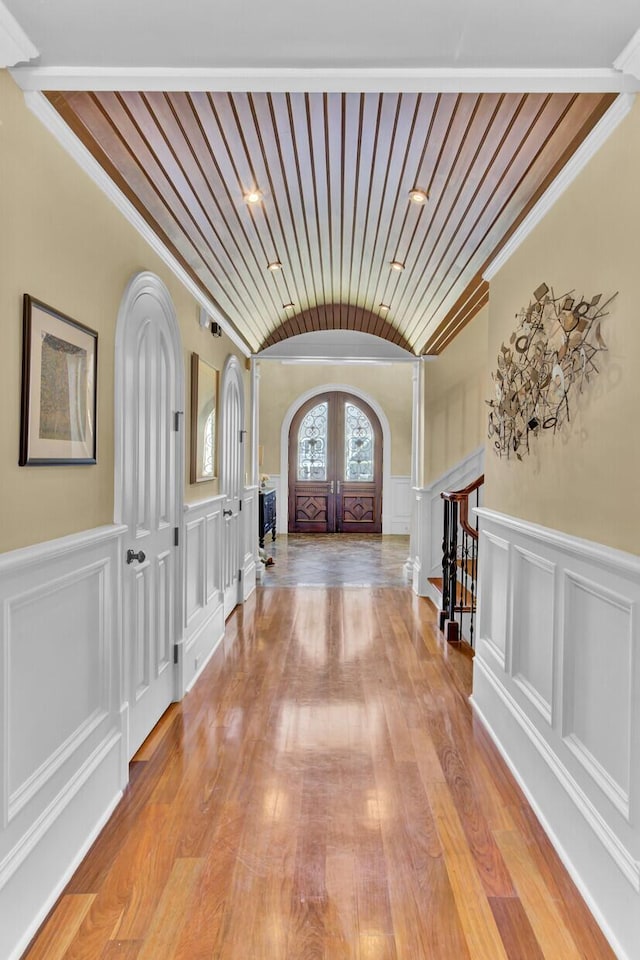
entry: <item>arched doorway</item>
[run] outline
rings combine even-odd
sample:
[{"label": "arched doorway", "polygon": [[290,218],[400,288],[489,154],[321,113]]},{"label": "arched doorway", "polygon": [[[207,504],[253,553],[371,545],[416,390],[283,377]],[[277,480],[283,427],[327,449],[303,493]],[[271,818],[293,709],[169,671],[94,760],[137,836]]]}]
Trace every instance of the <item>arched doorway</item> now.
[{"label": "arched doorway", "polygon": [[376,413],[366,401],[345,391],[329,391],[309,399],[301,405],[291,421],[288,440],[289,484],[288,532],[327,533],[382,533],[382,460],[383,452],[382,429]]}]

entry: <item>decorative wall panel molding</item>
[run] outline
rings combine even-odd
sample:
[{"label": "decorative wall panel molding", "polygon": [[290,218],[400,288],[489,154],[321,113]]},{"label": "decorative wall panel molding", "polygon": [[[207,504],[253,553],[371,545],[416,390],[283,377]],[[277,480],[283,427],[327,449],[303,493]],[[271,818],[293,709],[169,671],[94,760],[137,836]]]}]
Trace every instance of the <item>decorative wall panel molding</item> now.
[{"label": "decorative wall panel molding", "polygon": [[184,603],[185,617],[183,655],[181,659],[182,675],[179,686],[183,694],[192,687],[224,635],[224,623],[222,568],[224,526],[222,520],[222,511],[225,499],[222,494],[206,500],[185,505],[185,556]]},{"label": "decorative wall panel molding", "polygon": [[121,795],[127,773],[122,704],[121,598],[120,585],[124,527],[114,525],[7,553],[0,557],[0,656],[1,660],[0,711],[3,732],[0,751],[0,957],[18,957],[55,900],[68,877]]},{"label": "decorative wall panel molding", "polygon": [[396,535],[406,535],[410,533],[413,494],[410,476],[391,475],[391,488],[390,533]]},{"label": "decorative wall panel molding", "polygon": [[479,623],[472,703],[520,782],[562,858],[620,957],[634,958],[640,937],[640,733],[636,716],[640,702],[640,636],[637,613],[640,596],[640,558],[481,508],[480,510]]},{"label": "decorative wall panel molding", "polygon": [[555,563],[517,546],[513,550],[514,607],[519,613],[513,619],[511,658],[511,671],[515,681],[548,724],[552,722],[555,628]]},{"label": "decorative wall panel molding", "polygon": [[248,486],[244,487],[243,502],[244,528],[243,568],[243,601],[247,600],[255,588],[257,577],[258,551],[258,486]]},{"label": "decorative wall panel molding", "polygon": [[510,542],[505,538],[486,532],[481,544],[478,566],[482,565],[483,573],[483,597],[484,621],[487,625],[487,629],[480,636],[501,667],[505,670],[507,654],[507,625],[510,607],[509,601],[510,579]]},{"label": "decorative wall panel molding", "polygon": [[605,588],[594,579],[590,580],[571,571],[564,571],[563,594],[565,599],[562,732],[565,742],[587,771],[628,820],[629,814],[631,775],[631,741],[633,726],[633,683],[634,661],[638,656],[638,648],[634,649],[633,598]]}]

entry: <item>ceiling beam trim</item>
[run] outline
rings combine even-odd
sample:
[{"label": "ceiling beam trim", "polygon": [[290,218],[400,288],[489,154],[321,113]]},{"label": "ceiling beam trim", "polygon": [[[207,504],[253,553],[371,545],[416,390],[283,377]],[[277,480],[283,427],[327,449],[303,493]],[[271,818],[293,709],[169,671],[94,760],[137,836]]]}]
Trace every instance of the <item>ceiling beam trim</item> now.
[{"label": "ceiling beam trim", "polygon": [[[230,324],[210,298],[206,296],[178,260],[161,241],[146,221],[82,143],[43,94],[35,91],[25,93],[25,100],[29,108],[78,164],[91,178],[168,267],[210,317],[220,325],[224,332],[244,356],[249,357],[252,349]],[[195,315],[193,323],[197,322]]]},{"label": "ceiling beam trim", "polygon": [[[242,92],[356,92],[493,93],[572,92],[620,93],[640,90],[640,78],[625,65],[617,68],[565,69],[480,68],[476,69],[430,68],[235,68],[215,69],[183,68],[53,67],[21,66],[12,70],[13,78],[24,91],[87,91]],[[637,53],[635,46],[631,55],[635,64]],[[617,65],[631,44],[616,61]]]},{"label": "ceiling beam trim", "polygon": [[533,230],[606,141],[630,111],[635,100],[635,94],[621,94],[595,126],[562,169],[562,170],[482,274],[483,280],[490,281],[506,263]]},{"label": "ceiling beam trim", "polygon": [[34,59],[39,56],[39,51],[24,31],[18,22],[1,1],[0,4],[0,68],[10,67],[16,64]]},{"label": "ceiling beam trim", "polygon": [[626,75],[631,76],[640,81],[640,30],[639,28],[629,42],[614,62],[614,67]]}]

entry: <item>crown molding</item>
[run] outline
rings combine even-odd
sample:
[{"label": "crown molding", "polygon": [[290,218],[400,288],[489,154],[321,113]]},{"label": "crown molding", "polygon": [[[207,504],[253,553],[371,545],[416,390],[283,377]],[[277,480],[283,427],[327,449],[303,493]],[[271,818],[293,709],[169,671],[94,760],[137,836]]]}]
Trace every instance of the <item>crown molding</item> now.
[{"label": "crown molding", "polygon": [[579,69],[467,68],[463,69],[441,68],[268,68],[250,67],[211,69],[144,67],[107,67],[23,66],[12,70],[13,78],[24,91],[73,90],[214,92],[218,91],[287,92],[511,92],[631,92],[640,88],[640,80],[614,68]]},{"label": "crown molding", "polygon": [[18,22],[0,0],[0,68],[11,67],[18,63],[31,60],[39,56],[39,51],[31,41]]},{"label": "crown molding", "polygon": [[614,61],[614,68],[622,72],[623,74],[633,76],[636,80],[640,80],[640,29],[638,29],[624,49]]},{"label": "crown molding", "polygon": [[39,92],[27,92],[24,97],[29,108],[78,164],[91,178],[162,260],[210,317],[220,325],[225,333],[246,358],[252,354],[249,346],[229,323],[211,299],[206,297],[172,252],[164,245],[141,215],[115,184],[88,150],[74,134],[43,94]]},{"label": "crown molding", "polygon": [[485,281],[491,281],[494,277],[553,206],[590,160],[598,151],[630,111],[635,100],[635,94],[620,94],[562,169],[542,196],[484,272],[482,276]]}]

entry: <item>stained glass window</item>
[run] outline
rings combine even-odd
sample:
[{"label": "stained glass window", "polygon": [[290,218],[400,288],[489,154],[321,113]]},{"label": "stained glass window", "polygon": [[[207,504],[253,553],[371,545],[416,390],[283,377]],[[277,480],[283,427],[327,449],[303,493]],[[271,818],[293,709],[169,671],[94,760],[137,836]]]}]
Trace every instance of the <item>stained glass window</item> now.
[{"label": "stained glass window", "polygon": [[328,401],[323,401],[312,408],[305,416],[300,426],[298,437],[298,459],[297,476],[298,480],[327,480],[327,445]]},{"label": "stained glass window", "polygon": [[367,416],[353,403],[345,402],[345,481],[372,481],[374,477],[374,436],[371,424]]}]

